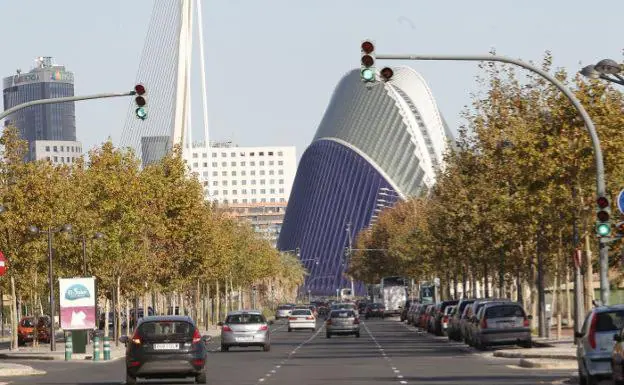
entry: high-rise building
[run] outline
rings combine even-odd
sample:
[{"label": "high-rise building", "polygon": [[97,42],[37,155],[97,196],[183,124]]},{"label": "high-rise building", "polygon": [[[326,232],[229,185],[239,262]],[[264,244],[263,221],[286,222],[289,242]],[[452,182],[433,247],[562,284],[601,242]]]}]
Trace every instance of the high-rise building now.
[{"label": "high-rise building", "polygon": [[393,80],[369,86],[362,84],[359,69],[349,72],[338,84],[312,142],[303,154],[297,172],[278,243],[279,250],[300,249],[300,257],[309,273],[302,288],[303,292],[329,296],[341,288],[353,286],[358,294],[366,293],[363,283],[352,283],[345,274],[350,263],[347,251],[359,232],[374,222],[379,212],[410,196],[426,196],[435,183],[437,171],[443,168],[443,157],[453,136],[444,122],[429,88],[421,75],[409,67],[396,68]]},{"label": "high-rise building", "polygon": [[[18,129],[22,138],[28,142],[30,152],[27,160],[48,159],[54,163],[72,163],[75,158],[80,156],[82,147],[76,139],[75,107],[74,102],[66,102],[34,106],[26,108],[9,115],[5,120],[5,126],[15,125]],[[25,74],[18,70],[15,75],[3,78],[3,103],[5,111],[17,105],[36,100],[53,98],[74,96],[74,77],[72,72],[67,71],[64,66],[53,64],[51,57],[38,57],[34,68]],[[68,150],[61,155],[47,154],[40,149],[47,147]],[[55,156],[58,162],[53,161]]]}]

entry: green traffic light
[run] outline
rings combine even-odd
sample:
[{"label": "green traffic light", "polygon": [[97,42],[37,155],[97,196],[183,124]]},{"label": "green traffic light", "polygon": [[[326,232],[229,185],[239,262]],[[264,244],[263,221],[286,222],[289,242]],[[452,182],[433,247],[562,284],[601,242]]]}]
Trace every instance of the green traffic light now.
[{"label": "green traffic light", "polygon": [[361,71],[361,76],[363,80],[369,82],[374,80],[375,78],[375,74],[373,70],[369,68],[366,68]]},{"label": "green traffic light", "polygon": [[611,227],[609,224],[605,223],[601,223],[596,226],[596,231],[599,236],[607,236],[609,235],[611,231]]},{"label": "green traffic light", "polygon": [[147,117],[147,111],[142,107],[138,107],[135,111],[136,117],[142,120],[145,120]]}]

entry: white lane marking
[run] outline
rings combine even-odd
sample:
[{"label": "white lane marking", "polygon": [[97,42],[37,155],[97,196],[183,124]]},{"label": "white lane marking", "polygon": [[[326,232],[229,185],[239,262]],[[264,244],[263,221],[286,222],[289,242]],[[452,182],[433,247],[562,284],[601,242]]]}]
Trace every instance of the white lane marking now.
[{"label": "white lane marking", "polygon": [[[390,363],[391,361],[390,357],[388,356],[383,348],[379,343],[376,338],[372,333],[365,323],[363,323],[366,331],[369,335],[375,344],[377,346],[380,353],[383,358]],[[390,364],[390,366],[399,381],[400,384],[407,384],[407,381],[403,380],[404,376],[400,374],[400,370],[396,369],[398,368]]]},{"label": "white lane marking", "polygon": [[260,378],[259,381],[259,382],[263,382],[265,379],[264,378]]},{"label": "white lane marking", "polygon": [[407,381],[401,380],[403,381],[400,381],[401,384],[407,384]]}]

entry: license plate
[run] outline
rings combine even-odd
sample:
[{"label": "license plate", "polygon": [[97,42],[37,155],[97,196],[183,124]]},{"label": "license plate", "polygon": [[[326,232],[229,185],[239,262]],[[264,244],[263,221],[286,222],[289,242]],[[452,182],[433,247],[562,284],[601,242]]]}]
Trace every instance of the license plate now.
[{"label": "license plate", "polygon": [[154,344],[154,350],[175,350],[179,349],[179,344],[175,343],[161,343],[159,344]]},{"label": "license plate", "polygon": [[237,337],[236,340],[238,342],[245,342],[252,341],[253,339],[253,337]]}]

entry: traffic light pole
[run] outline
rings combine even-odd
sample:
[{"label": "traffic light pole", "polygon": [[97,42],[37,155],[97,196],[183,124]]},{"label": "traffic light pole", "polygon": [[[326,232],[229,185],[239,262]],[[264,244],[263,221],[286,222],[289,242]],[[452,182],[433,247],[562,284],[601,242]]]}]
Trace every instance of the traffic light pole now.
[{"label": "traffic light pole", "polygon": [[48,104],[62,103],[67,102],[71,102],[94,99],[110,98],[115,97],[134,96],[136,93],[135,90],[121,93],[104,93],[89,95],[81,96],[61,97],[57,98],[41,99],[32,101],[17,105],[0,113],[0,121],[9,115],[25,108],[39,105]]},{"label": "traffic light pole", "polygon": [[[377,54],[376,59],[395,60],[436,61],[466,61],[489,62],[500,62],[515,65],[526,69],[539,75],[551,83],[561,91],[569,100],[580,115],[583,120],[590,137],[593,147],[596,172],[596,191],[598,197],[606,196],[606,186],[603,157],[599,139],[594,124],[589,115],[580,102],[569,88],[545,71],[541,69],[523,61],[504,56],[492,55],[413,55],[409,54],[387,55],[381,55]],[[609,248],[608,243],[604,240],[600,240],[599,249],[600,271],[600,283],[601,301],[603,305],[608,305],[610,292],[608,277],[608,254]]]}]

